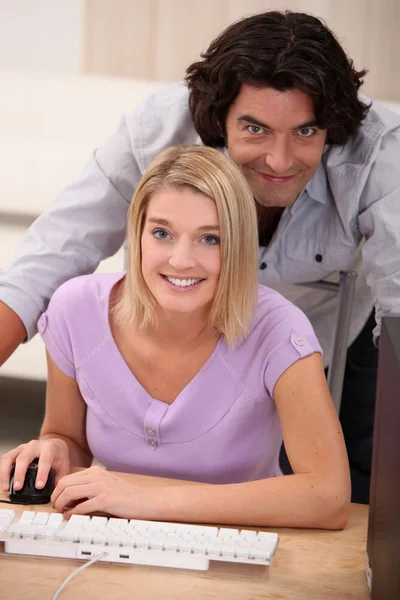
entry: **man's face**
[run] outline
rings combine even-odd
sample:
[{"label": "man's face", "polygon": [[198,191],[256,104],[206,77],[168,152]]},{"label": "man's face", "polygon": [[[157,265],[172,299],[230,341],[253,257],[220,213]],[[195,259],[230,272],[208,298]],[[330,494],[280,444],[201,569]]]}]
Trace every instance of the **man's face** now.
[{"label": "man's face", "polygon": [[326,138],[326,130],[317,128],[312,99],[300,90],[291,90],[280,92],[271,87],[257,88],[243,84],[237,97],[228,112],[226,122],[227,146],[230,158],[238,165],[246,178],[256,200],[263,206],[285,207],[293,204],[300,193],[316,171],[320,162]]}]

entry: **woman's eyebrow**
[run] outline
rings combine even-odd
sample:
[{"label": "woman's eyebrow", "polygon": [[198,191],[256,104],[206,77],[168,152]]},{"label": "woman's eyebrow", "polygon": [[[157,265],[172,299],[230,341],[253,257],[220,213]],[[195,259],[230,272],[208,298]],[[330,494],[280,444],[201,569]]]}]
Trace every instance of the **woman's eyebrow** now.
[{"label": "woman's eyebrow", "polygon": [[167,220],[160,218],[155,217],[151,218],[148,218],[148,222],[161,225],[169,226],[170,224]]},{"label": "woman's eyebrow", "polygon": [[[148,218],[148,222],[160,225],[172,227],[172,225],[168,220],[161,218],[156,217]],[[211,230],[215,231],[219,231],[220,229],[219,225],[203,225],[197,228],[196,231],[207,231]]]}]

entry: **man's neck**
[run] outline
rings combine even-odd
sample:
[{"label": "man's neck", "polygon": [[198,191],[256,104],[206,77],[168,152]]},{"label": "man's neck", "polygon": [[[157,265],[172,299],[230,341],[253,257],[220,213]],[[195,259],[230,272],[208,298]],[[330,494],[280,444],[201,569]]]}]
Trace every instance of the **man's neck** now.
[{"label": "man's neck", "polygon": [[268,207],[257,204],[258,224],[259,242],[259,246],[266,247],[269,245],[276,230],[279,224],[280,219],[284,211],[284,207]]}]

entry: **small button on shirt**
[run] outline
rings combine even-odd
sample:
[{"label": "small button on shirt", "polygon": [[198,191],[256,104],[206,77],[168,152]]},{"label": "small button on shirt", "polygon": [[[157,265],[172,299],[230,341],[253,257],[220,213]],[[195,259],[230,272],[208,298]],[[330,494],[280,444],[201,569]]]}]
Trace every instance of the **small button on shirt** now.
[{"label": "small button on shirt", "polygon": [[47,326],[47,316],[46,314],[42,314],[38,321],[37,327],[38,325],[38,331],[40,334],[41,335],[43,334]]},{"label": "small button on shirt", "polygon": [[300,358],[321,350],[311,324],[301,311],[275,291],[259,285],[257,309],[247,337],[232,351],[221,336],[214,351],[200,370],[170,405],[152,397],[140,384],[122,356],[113,338],[107,318],[110,294],[113,287],[125,275],[120,273],[82,276],[63,284],[54,295],[41,323],[47,322],[45,329],[39,325],[42,337],[53,360],[61,371],[77,380],[82,397],[86,404],[86,433],[89,446],[94,456],[108,469],[156,476],[216,483],[236,483],[280,475],[279,454],[282,438],[279,420],[273,397],[274,385],[283,372]]}]

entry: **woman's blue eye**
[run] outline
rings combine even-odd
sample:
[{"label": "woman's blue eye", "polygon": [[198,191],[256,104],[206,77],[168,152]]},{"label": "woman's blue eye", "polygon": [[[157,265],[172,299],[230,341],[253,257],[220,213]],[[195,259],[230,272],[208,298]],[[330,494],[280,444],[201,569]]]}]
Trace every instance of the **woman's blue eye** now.
[{"label": "woman's blue eye", "polygon": [[300,137],[312,137],[316,132],[316,130],[312,128],[308,127],[298,130],[298,135],[299,133]]},{"label": "woman's blue eye", "polygon": [[220,244],[220,239],[218,236],[212,235],[207,235],[203,237],[203,241],[208,245]]},{"label": "woman's blue eye", "polygon": [[152,231],[152,235],[157,239],[165,239],[170,236],[169,235],[167,231],[162,229],[157,229]]}]

